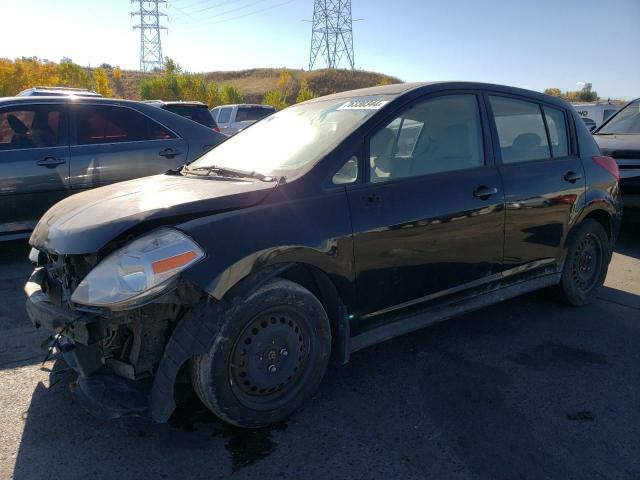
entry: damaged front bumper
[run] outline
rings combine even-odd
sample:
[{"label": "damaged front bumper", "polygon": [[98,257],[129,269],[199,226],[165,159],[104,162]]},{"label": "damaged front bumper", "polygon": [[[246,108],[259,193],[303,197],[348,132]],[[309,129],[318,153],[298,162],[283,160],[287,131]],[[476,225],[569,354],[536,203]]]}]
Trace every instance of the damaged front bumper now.
[{"label": "damaged front bumper", "polygon": [[[34,326],[52,331],[55,339],[54,343],[68,365],[78,373],[78,379],[72,386],[72,392],[79,403],[94,416],[104,420],[131,415],[147,416],[157,421],[166,421],[174,408],[173,385],[180,365],[173,361],[170,366],[176,365],[175,371],[164,369],[159,383],[154,377],[162,361],[163,351],[171,332],[168,319],[148,318],[150,324],[163,326],[161,333],[155,332],[155,339],[148,341],[146,337],[153,337],[153,332],[143,331],[145,324],[145,311],[141,308],[112,318],[78,311],[53,303],[46,292],[48,277],[46,267],[37,267],[24,287],[27,313]],[[114,343],[119,328],[126,328],[138,333],[136,338],[133,333],[126,341],[134,345],[120,348],[127,354],[127,361],[135,352],[137,364],[128,363],[121,357],[114,356],[107,346]],[[167,303],[157,306],[150,306],[146,309],[158,314],[158,307],[167,310]],[[141,365],[144,371],[135,371]],[[171,320],[175,321],[178,316],[174,314]]]}]

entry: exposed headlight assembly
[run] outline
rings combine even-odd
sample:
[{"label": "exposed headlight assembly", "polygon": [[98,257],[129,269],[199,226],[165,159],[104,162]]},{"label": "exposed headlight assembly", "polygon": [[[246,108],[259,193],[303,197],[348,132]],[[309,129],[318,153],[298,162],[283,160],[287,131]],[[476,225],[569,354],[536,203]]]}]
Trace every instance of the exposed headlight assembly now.
[{"label": "exposed headlight assembly", "polygon": [[112,253],[105,258],[82,280],[71,297],[72,302],[84,305],[125,309],[131,308],[147,301],[152,297],[163,292],[180,272],[202,259],[205,255],[201,248],[189,237],[177,230],[169,228],[162,228],[144,235]]}]

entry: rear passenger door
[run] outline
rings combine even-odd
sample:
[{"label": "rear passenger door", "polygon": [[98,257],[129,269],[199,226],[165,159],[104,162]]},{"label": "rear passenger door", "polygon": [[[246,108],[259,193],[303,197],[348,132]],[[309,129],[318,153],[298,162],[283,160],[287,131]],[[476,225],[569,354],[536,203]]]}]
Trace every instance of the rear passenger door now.
[{"label": "rear passenger door", "polygon": [[134,109],[125,106],[100,104],[78,103],[71,106],[72,118],[72,137],[70,179],[72,189],[76,190],[96,187],[124,180],[163,173],[184,164],[187,158],[187,143],[173,131]]},{"label": "rear passenger door", "polygon": [[582,201],[585,188],[585,174],[572,137],[570,117],[562,108],[543,104],[528,99],[497,94],[486,95],[488,108],[491,113],[495,153],[500,162],[499,170],[503,182],[506,200],[505,245],[505,269],[527,266],[532,268],[556,262],[572,216],[577,214],[576,202]]},{"label": "rear passenger door", "polygon": [[475,92],[461,92],[420,99],[387,119],[365,139],[368,160],[365,170],[366,183],[348,187],[354,234],[358,293],[360,301],[360,315],[372,317],[382,313],[425,301],[480,282],[501,269],[503,248],[504,197],[497,171],[492,161],[489,134],[486,128],[486,116]]},{"label": "rear passenger door", "polygon": [[65,105],[47,103],[39,104],[20,104],[0,108],[0,236],[15,235],[22,235],[34,228],[37,221],[46,210],[68,195],[69,155],[67,109]]}]

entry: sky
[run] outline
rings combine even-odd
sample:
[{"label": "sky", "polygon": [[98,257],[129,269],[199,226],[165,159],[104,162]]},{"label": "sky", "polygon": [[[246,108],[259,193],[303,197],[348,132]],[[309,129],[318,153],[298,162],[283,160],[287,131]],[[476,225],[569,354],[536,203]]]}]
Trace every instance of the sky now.
[{"label": "sky", "polygon": [[[581,88],[581,82],[591,82],[601,97],[632,99],[640,96],[640,0],[352,0],[354,45],[356,68],[389,74],[406,81],[458,80],[481,81],[510,85],[541,91],[549,86],[571,91]],[[177,61],[185,70],[193,72],[271,67],[308,68],[313,0],[169,0],[164,10],[169,16],[162,21],[169,29],[162,36],[163,53]],[[136,70],[139,65],[140,34],[131,28],[135,21],[130,14],[136,7],[126,0],[0,0],[0,57],[34,56],[55,61],[67,56],[78,64],[95,66],[106,63]],[[324,65],[319,59],[316,68]]]}]

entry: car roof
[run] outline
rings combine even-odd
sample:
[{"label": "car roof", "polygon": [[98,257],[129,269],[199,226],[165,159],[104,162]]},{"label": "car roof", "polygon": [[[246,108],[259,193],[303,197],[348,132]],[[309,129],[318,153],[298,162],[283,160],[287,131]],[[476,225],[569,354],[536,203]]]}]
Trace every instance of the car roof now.
[{"label": "car roof", "polygon": [[256,104],[252,104],[245,103],[241,104],[231,104],[219,105],[213,108],[234,107],[252,107],[269,108],[273,109],[276,108],[270,105]]},{"label": "car roof", "polygon": [[411,93],[419,94],[442,90],[482,90],[509,94],[526,97],[547,103],[554,104],[566,108],[569,104],[561,98],[550,96],[542,93],[516,87],[494,84],[478,82],[458,81],[440,81],[436,82],[426,82],[404,83],[379,86],[341,92],[309,100],[304,103],[311,103],[329,100],[336,100],[364,96],[386,96],[395,99]]},{"label": "car roof", "polygon": [[35,86],[23,90],[17,95],[22,96],[27,96],[24,94],[31,93],[51,93],[57,95],[84,95],[94,97],[102,97],[102,95],[95,91],[83,88],[79,88],[59,86]]},{"label": "car roof", "polygon": [[4,97],[0,98],[0,105],[5,104],[56,103],[66,102],[69,103],[111,104],[122,105],[140,105],[142,102],[131,100],[120,99],[100,97],[87,97],[70,95],[68,96],[43,95],[41,96],[24,96]]},{"label": "car roof", "polygon": [[146,100],[141,103],[151,104],[168,105],[174,105],[197,106],[208,106],[202,102],[198,101],[175,101],[153,100]]}]

